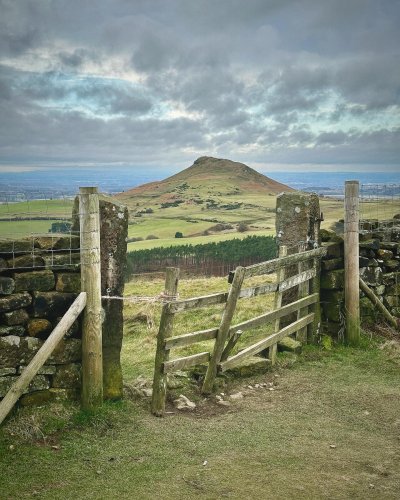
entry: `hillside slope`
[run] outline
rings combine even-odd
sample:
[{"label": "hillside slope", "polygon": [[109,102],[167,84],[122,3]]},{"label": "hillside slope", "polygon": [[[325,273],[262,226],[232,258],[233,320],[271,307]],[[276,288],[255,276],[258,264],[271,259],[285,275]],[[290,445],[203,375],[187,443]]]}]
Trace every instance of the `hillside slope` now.
[{"label": "hillside slope", "polygon": [[158,198],[159,202],[171,202],[178,199],[186,201],[214,196],[218,197],[252,195],[256,194],[263,195],[276,194],[283,191],[293,191],[291,188],[259,173],[245,164],[225,159],[220,159],[209,157],[200,157],[188,168],[162,181],[145,184],[124,192],[117,196],[128,205],[130,200]]}]

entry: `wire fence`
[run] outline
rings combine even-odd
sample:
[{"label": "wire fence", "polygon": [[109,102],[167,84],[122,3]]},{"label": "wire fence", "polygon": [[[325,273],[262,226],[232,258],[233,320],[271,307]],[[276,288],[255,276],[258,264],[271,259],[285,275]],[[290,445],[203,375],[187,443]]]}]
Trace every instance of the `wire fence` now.
[{"label": "wire fence", "polygon": [[74,267],[80,264],[79,231],[74,230],[72,223],[72,214],[74,197],[67,196],[60,192],[47,190],[39,191],[33,191],[26,192],[0,191],[0,258],[6,270],[15,270],[52,267],[57,268]]},{"label": "wire fence", "polygon": [[369,232],[373,231],[384,235],[391,232],[394,226],[400,226],[400,184],[364,184],[360,186],[360,232]]}]

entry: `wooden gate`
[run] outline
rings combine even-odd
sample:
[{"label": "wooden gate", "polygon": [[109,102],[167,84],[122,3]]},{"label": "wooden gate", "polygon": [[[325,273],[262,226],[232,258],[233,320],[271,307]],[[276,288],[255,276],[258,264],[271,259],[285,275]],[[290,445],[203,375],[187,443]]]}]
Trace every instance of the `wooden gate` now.
[{"label": "wooden gate", "polygon": [[[322,248],[297,253],[293,255],[286,255],[286,247],[280,247],[280,258],[247,267],[239,267],[228,277],[231,284],[230,291],[182,300],[173,300],[164,304],[159,327],[153,386],[152,411],[156,416],[164,415],[167,381],[167,375],[172,372],[208,362],[207,370],[201,391],[205,394],[211,393],[218,372],[223,372],[238,365],[247,357],[255,355],[268,348],[270,361],[275,363],[276,345],[278,341],[292,334],[304,341],[311,340],[318,329],[320,321],[319,302],[319,288],[320,260],[327,250]],[[222,303],[226,303],[221,319],[219,327],[173,336],[174,315],[180,312]],[[238,299],[254,297],[268,293],[274,293],[274,309],[263,314],[238,324],[231,325]],[[238,341],[242,332],[274,321],[274,331],[255,343],[240,350],[237,354],[230,356],[231,351]],[[189,345],[209,339],[216,339],[212,352],[203,352],[180,358],[170,359],[170,351],[175,348]],[[276,281],[263,283],[247,288],[242,287],[246,279],[276,272]],[[170,268],[166,283],[166,294],[176,295],[177,290],[178,270]],[[282,297],[285,292],[297,287],[297,298],[282,306]],[[281,328],[280,323],[282,318],[296,312],[296,320]],[[294,275],[288,277],[289,270],[294,271]]]}]

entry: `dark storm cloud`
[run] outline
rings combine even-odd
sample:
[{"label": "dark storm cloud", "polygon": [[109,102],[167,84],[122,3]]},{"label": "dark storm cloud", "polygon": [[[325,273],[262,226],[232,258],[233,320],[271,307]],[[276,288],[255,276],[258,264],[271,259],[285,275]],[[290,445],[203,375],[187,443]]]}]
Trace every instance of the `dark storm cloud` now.
[{"label": "dark storm cloud", "polygon": [[10,157],[25,151],[26,157],[75,155],[77,159],[97,159],[102,156],[130,159],[134,156],[151,159],[167,153],[179,158],[196,152],[232,156],[249,154],[249,160],[293,162],[362,162],[372,157],[383,158],[389,163],[397,163],[400,98],[400,2],[367,0],[246,0],[134,0],[61,0],[50,2],[0,0],[0,98],[2,102],[2,132],[0,152]]}]

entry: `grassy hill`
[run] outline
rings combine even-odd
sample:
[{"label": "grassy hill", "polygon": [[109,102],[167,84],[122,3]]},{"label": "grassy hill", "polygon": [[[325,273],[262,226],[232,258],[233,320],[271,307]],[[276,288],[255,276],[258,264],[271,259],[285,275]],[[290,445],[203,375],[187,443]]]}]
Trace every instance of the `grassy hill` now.
[{"label": "grassy hill", "polygon": [[[293,189],[259,173],[245,164],[223,159],[208,157],[200,157],[188,168],[162,181],[145,184],[122,193],[117,197],[130,208],[130,225],[129,238],[140,238],[144,240],[129,244],[129,250],[172,244],[178,231],[191,240],[199,238],[203,242],[232,238],[233,234],[237,235],[238,224],[247,226],[245,234],[274,234],[275,195],[283,191],[292,191]],[[161,241],[146,239],[155,235]]]}]

